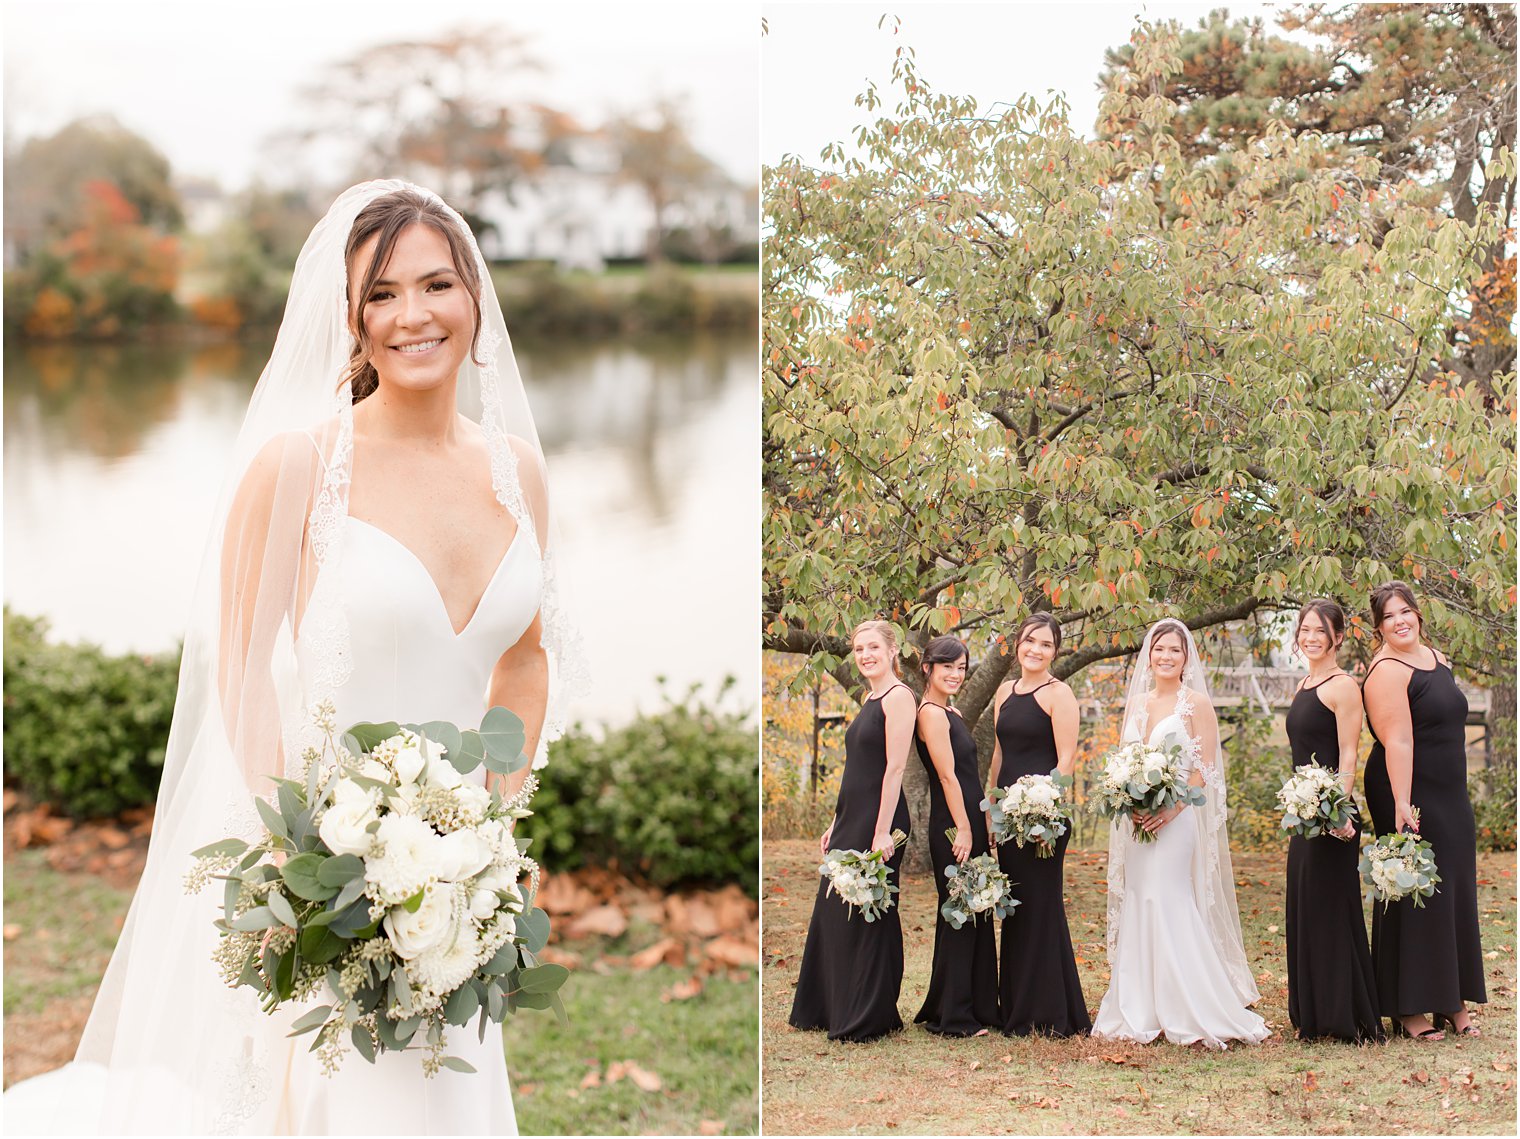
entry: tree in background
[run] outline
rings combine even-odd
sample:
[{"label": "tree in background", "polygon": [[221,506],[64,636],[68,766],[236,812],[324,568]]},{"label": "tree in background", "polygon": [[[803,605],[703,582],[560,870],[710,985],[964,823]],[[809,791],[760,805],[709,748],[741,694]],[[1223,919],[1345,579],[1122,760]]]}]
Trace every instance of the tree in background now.
[{"label": "tree in background", "polygon": [[160,233],[174,233],[183,224],[178,197],[171,183],[169,161],[145,139],[127,129],[107,114],[75,120],[51,136],[27,140],[14,155],[7,155],[4,176],[4,224],[8,267],[25,266],[51,243],[75,231],[89,203],[89,183],[109,182],[135,213],[135,222]]},{"label": "tree in background", "polygon": [[[826,150],[824,170],[791,159],[766,172],[764,284],[764,643],[850,685],[847,633],[860,619],[882,615],[905,629],[910,647],[950,631],[988,652],[958,702],[973,726],[1013,661],[1003,637],[1025,611],[1050,610],[1063,622],[1073,647],[1055,669],[1067,678],[1093,662],[1132,653],[1150,622],[1167,613],[1200,630],[1330,593],[1354,605],[1374,583],[1398,575],[1416,580],[1445,646],[1468,674],[1514,674],[1514,372],[1496,375],[1482,392],[1429,364],[1447,351],[1448,298],[1471,289],[1502,226],[1491,202],[1464,219],[1380,182],[1378,161],[1316,134],[1269,128],[1246,144],[1233,177],[1189,156],[1172,130],[1180,105],[1164,93],[1179,64],[1173,38],[1141,28],[1130,64],[1133,80],[1110,88],[1103,116],[1145,128],[1088,142],[1071,132],[1060,104],[1042,110],[1027,97],[989,118],[969,100],[931,93],[902,49],[893,70],[902,101],[857,134],[864,161]],[[1503,153],[1486,170],[1490,180],[1513,178],[1512,158]],[[859,100],[871,112],[881,104],[874,87]]]},{"label": "tree in background", "polygon": [[716,165],[693,145],[678,104],[664,98],[643,111],[615,118],[608,128],[619,158],[619,180],[636,185],[644,194],[654,215],[647,239],[646,260],[652,264],[665,260],[665,240],[670,229],[669,212],[679,203],[692,201],[709,189],[728,181]]}]

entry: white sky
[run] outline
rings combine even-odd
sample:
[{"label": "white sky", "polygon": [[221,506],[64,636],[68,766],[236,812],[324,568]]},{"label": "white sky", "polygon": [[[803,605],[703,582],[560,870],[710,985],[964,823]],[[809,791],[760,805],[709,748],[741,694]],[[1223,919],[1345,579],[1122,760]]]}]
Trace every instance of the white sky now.
[{"label": "white sky", "polygon": [[894,3],[889,0],[869,0],[863,3],[794,3],[772,0],[762,5],[769,31],[762,41],[761,161],[773,164],[787,153],[815,163],[823,146],[838,140],[853,154],[853,129],[867,118],[853,100],[874,79],[883,103],[872,116],[890,114],[898,99],[889,82],[894,52],[899,43],[914,48],[918,73],[933,92],[974,97],[981,109],[1030,93],[1045,103],[1048,90],[1063,93],[1071,107],[1070,122],[1079,133],[1090,134],[1098,109],[1097,81],[1105,49],[1127,43],[1137,15],[1151,20],[1178,19],[1191,26],[1215,7],[1227,7],[1232,16],[1261,17],[1272,28],[1272,3],[1075,3]]},{"label": "white sky", "polygon": [[265,0],[256,3],[198,0],[3,0],[5,127],[12,140],[51,132],[79,115],[108,111],[163,150],[177,174],[212,176],[234,191],[271,165],[262,140],[300,121],[296,92],[329,64],[368,46],[494,23],[531,35],[531,48],[547,69],[532,76],[504,77],[510,89],[573,113],[590,126],[614,113],[645,107],[660,96],[683,97],[697,147],[746,184],[756,182],[759,16],[754,0],[710,0],[706,3],[507,3],[495,0]]}]

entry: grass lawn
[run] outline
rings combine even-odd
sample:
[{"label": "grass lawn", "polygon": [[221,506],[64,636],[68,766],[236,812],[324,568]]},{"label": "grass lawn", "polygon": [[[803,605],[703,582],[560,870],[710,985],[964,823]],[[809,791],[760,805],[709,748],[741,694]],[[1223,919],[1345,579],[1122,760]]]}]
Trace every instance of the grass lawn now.
[{"label": "grass lawn", "polygon": [[[707,977],[700,995],[662,1003],[661,994],[689,978],[691,972],[662,965],[643,973],[598,963],[599,954],[639,947],[658,936],[652,928],[637,927],[618,942],[586,941],[557,944],[582,960],[563,993],[571,1024],[562,1028],[551,1014],[530,1012],[507,1024],[504,1035],[520,1130],[540,1134],[731,1134],[754,1133],[757,1121],[757,979],[750,971]],[[8,851],[4,862],[5,1084],[48,1070],[71,1059],[130,899],[130,890],[111,887],[90,874],[63,874],[50,868],[41,850]],[[630,1063],[659,1079],[659,1090],[645,1091],[629,1076],[612,1082],[613,1065]],[[593,1071],[600,1086],[581,1087]]]},{"label": "grass lawn", "polygon": [[[956,1040],[935,1037],[910,1023],[925,993],[932,951],[935,893],[927,876],[905,878],[902,893],[906,971],[899,1006],[907,1031],[868,1045],[830,1043],[823,1034],[792,1030],[786,1023],[817,880],[816,841],[768,841],[763,850],[763,999],[764,1120],[767,1133],[1078,1134],[1514,1134],[1516,1119],[1515,854],[1479,854],[1479,901],[1489,1000],[1476,1014],[1486,1036],[1427,1045],[1405,1040],[1364,1047],[1295,1041],[1287,1014],[1282,903],[1284,856],[1236,854],[1235,867],[1245,943],[1264,998],[1256,1008],[1275,1030],[1268,1042],[1215,1054],[1160,1043],[1144,1046],[1084,1039],[1068,1041],[990,1037]],[[1109,979],[1104,946],[1104,853],[1074,851],[1066,858],[1067,913],[1089,1010],[1095,1014]]]}]

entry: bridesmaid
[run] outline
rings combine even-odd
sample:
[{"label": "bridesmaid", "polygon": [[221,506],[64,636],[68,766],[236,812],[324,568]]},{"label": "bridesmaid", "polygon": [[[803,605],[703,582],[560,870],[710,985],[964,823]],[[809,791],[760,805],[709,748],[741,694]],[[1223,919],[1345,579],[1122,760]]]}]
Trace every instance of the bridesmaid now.
[{"label": "bridesmaid", "polygon": [[[1357,1043],[1384,1040],[1364,918],[1358,869],[1360,825],[1354,817],[1342,829],[1310,839],[1295,834],[1290,840],[1287,864],[1286,920],[1289,1015],[1300,1039],[1331,1038]],[[1355,681],[1337,665],[1337,651],[1344,639],[1345,619],[1341,606],[1331,600],[1311,600],[1300,610],[1295,630],[1295,644],[1309,665],[1309,674],[1298,689],[1287,712],[1286,727],[1294,768],[1314,763],[1337,772],[1349,797],[1354,787],[1362,713],[1361,693]]]},{"label": "bridesmaid", "polygon": [[[930,805],[928,843],[940,905],[948,898],[946,867],[989,852],[985,815],[978,807],[981,795],[975,740],[950,702],[967,677],[968,649],[952,635],[931,639],[921,659],[926,684],[917,719],[917,752],[929,775]],[[996,946],[992,920],[969,921],[957,931],[942,917],[937,917],[929,990],[914,1023],[924,1023],[929,1032],[950,1036],[984,1036],[989,1026],[998,1025]],[[953,826],[956,836],[953,844],[946,832]]]},{"label": "bridesmaid", "polygon": [[1363,785],[1376,832],[1379,836],[1410,829],[1430,843],[1441,880],[1437,892],[1418,909],[1409,901],[1374,905],[1371,948],[1381,1009],[1395,1020],[1395,1030],[1422,1040],[1442,1040],[1442,1021],[1460,1035],[1481,1035],[1464,1002],[1486,1003],[1476,895],[1475,821],[1466,783],[1465,725],[1468,707],[1443,654],[1422,642],[1422,620],[1411,588],[1397,580],[1376,587],[1371,596],[1371,617],[1380,646],[1363,681],[1364,702],[1375,743],[1368,759]]},{"label": "bridesmaid", "polygon": [[[1002,925],[999,996],[1002,1032],[1012,1035],[1039,1033],[1061,1037],[1089,1033],[1091,1026],[1069,936],[1063,896],[1064,856],[1070,837],[1070,830],[1060,838],[1054,856],[1041,859],[1032,844],[1021,849],[1011,842],[998,845],[999,864],[1013,884],[1013,894],[1022,904]],[[1035,613],[1026,618],[1015,633],[1015,654],[1022,675],[1001,685],[995,695],[995,744],[990,771],[990,786],[1004,788],[1026,774],[1074,773],[1079,714],[1075,696],[1067,685],[1049,674],[1061,641],[1060,623],[1048,613]]]},{"label": "bridesmaid", "polygon": [[[895,885],[904,851],[893,847],[892,830],[910,831],[909,811],[900,785],[914,732],[915,702],[911,689],[899,679],[896,631],[885,621],[866,621],[857,628],[852,639],[856,667],[871,691],[846,733],[846,758],[834,820],[820,841],[820,853],[833,849],[875,850],[884,852]],[[798,1029],[825,1029],[833,1040],[868,1041],[903,1027],[897,1008],[904,966],[900,911],[897,904],[872,923],[862,920],[821,881],[808,933],[789,1023]]]}]

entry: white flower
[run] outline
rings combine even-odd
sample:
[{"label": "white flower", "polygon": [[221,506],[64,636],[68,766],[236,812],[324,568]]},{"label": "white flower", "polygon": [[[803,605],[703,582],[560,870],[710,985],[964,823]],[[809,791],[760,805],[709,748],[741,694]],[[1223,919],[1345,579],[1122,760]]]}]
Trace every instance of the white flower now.
[{"label": "white flower", "polygon": [[383,818],[374,837],[383,845],[383,855],[366,859],[366,879],[375,885],[378,898],[386,904],[397,904],[411,897],[429,881],[437,878],[440,867],[439,837],[425,821],[414,816],[391,814]]},{"label": "white flower", "polygon": [[482,819],[490,803],[490,792],[482,785],[466,782],[455,791],[455,797],[460,805],[461,812],[469,817],[477,820]]},{"label": "white flower", "polygon": [[492,860],[493,853],[488,843],[469,830],[461,830],[443,836],[438,840],[439,858],[439,879],[448,882],[466,882],[482,871]]},{"label": "white flower", "polygon": [[393,773],[386,765],[372,757],[365,757],[358,767],[358,773],[366,777],[388,784],[394,784],[395,780]]},{"label": "white flower", "polygon": [[436,754],[432,754],[431,749],[426,761],[426,781],[431,785],[450,790],[458,789],[463,782],[463,776],[449,761],[443,758],[441,748]]},{"label": "white flower", "polygon": [[408,745],[398,749],[392,759],[392,763],[399,781],[403,784],[415,783],[424,769],[426,762],[424,755],[419,746]]},{"label": "white flower", "polygon": [[[369,854],[375,842],[375,836],[368,832],[368,827],[379,817],[372,796],[347,781],[340,781],[337,801],[325,811],[318,827],[319,835],[330,850],[336,854],[354,854],[362,857]],[[345,785],[358,794],[346,793],[341,790]]]},{"label": "white flower", "polygon": [[415,913],[410,913],[402,906],[393,906],[384,919],[384,927],[397,954],[408,961],[433,948],[450,944],[455,938],[459,924],[453,887],[442,884],[434,884],[427,887],[421,904]]},{"label": "white flower", "polygon": [[455,928],[456,936],[446,942],[441,941],[412,960],[409,972],[413,980],[426,992],[441,995],[452,992],[472,976],[481,964],[481,946],[478,936],[468,923],[458,923]]}]

